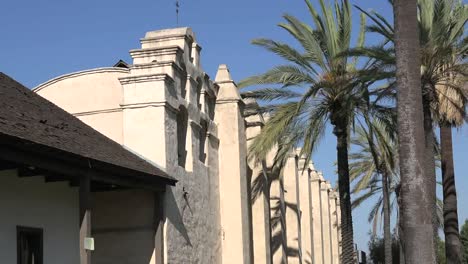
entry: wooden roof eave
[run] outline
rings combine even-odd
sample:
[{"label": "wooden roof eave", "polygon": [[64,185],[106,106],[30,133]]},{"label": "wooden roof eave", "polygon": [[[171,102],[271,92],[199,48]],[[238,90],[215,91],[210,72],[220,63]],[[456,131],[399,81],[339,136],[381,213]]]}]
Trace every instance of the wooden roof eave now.
[{"label": "wooden roof eave", "polygon": [[174,186],[177,181],[175,179],[153,175],[123,167],[118,166],[99,161],[32,142],[7,135],[0,134],[0,160],[3,160],[36,167],[67,176],[71,178],[77,178],[89,174],[92,180],[128,187],[147,189],[155,191],[164,191],[167,184]]}]

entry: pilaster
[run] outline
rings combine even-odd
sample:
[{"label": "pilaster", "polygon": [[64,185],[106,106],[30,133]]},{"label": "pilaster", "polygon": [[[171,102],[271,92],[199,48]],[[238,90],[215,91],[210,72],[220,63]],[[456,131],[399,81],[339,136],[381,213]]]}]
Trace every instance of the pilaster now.
[{"label": "pilaster", "polygon": [[301,240],[302,248],[301,246],[302,256],[302,263],[313,263],[313,259],[315,254],[312,241],[314,235],[314,231],[312,227],[313,222],[312,213],[312,200],[310,180],[310,174],[313,167],[311,164],[307,166],[305,158],[299,158],[298,163],[299,182],[300,190],[299,192],[300,196],[301,226]]},{"label": "pilaster", "polygon": [[336,205],[337,221],[337,235],[338,251],[338,255],[340,258],[341,260],[342,246],[341,227],[341,209],[339,195],[337,195],[337,197],[335,201]]},{"label": "pilaster", "polygon": [[314,250],[314,254],[313,256],[314,260],[313,264],[324,264],[324,259],[323,236],[323,230],[322,225],[323,219],[322,214],[323,216],[321,197],[322,199],[321,185],[324,180],[318,173],[316,170],[312,170],[310,183],[311,189],[312,213],[312,222],[313,236],[312,243]]},{"label": "pilaster", "polygon": [[339,264],[339,254],[338,233],[338,223],[336,201],[336,197],[337,197],[336,193],[332,188],[330,191],[329,199],[329,203],[331,219],[331,233],[332,255],[332,263],[337,264]]},{"label": "pilaster", "polygon": [[302,254],[301,229],[300,221],[301,217],[301,205],[299,197],[301,191],[299,188],[299,173],[296,161],[296,155],[292,150],[283,169],[284,191],[284,197],[286,205],[286,216],[285,214],[287,237],[287,247],[288,263],[291,264],[301,263]]},{"label": "pilaster", "polygon": [[[267,165],[265,161],[263,161],[258,164],[251,160],[248,164],[249,168],[248,170],[251,188],[250,188],[252,223],[252,235],[253,241],[254,263],[257,264],[272,264],[271,239],[271,230],[270,193],[270,180],[267,174]],[[247,126],[246,130],[247,144],[247,148],[248,148],[254,137],[260,133],[263,120],[259,115],[254,115],[245,118],[245,122],[259,124],[254,126]],[[253,103],[247,101],[246,104]]]},{"label": "pilaster", "polygon": [[326,182],[322,182],[320,187],[321,193],[322,215],[322,220],[323,248],[323,256],[324,264],[332,264],[332,256],[331,239],[330,235],[331,235],[330,225],[329,196],[328,197],[329,191],[329,181],[324,181]]},{"label": "pilaster", "polygon": [[243,104],[236,85],[232,79],[226,65],[221,65],[218,70],[215,81],[219,86],[219,90],[216,105],[215,123],[218,125],[218,137],[220,141],[219,148],[219,184],[222,234],[222,264],[252,263],[253,256],[252,255],[250,221],[248,191],[249,184],[247,181],[247,163],[246,158],[247,152],[244,119],[242,113]]}]

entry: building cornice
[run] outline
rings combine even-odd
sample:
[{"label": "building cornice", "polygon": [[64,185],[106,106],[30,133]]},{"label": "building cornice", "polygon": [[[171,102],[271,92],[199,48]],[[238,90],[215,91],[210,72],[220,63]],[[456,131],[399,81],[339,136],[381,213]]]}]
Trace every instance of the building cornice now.
[{"label": "building cornice", "polygon": [[159,73],[157,74],[152,74],[140,75],[124,77],[119,78],[119,82],[120,81],[122,85],[133,83],[137,83],[155,81],[164,81],[168,83],[172,83],[175,81],[167,74],[163,73]]},{"label": "building cornice", "polygon": [[194,38],[192,36],[188,35],[185,33],[178,33],[176,34],[172,34],[164,35],[160,36],[150,37],[141,38],[140,41],[141,44],[147,44],[153,42],[158,42],[162,41],[183,39],[192,42],[194,41]]},{"label": "building cornice", "polygon": [[122,109],[134,109],[150,107],[164,107],[173,112],[177,113],[179,110],[173,106],[167,101],[160,101],[158,102],[154,101],[156,102],[137,103],[126,104],[122,104],[120,105]]},{"label": "building cornice", "polygon": [[184,51],[178,46],[175,45],[171,46],[153,48],[138,49],[130,50],[130,52],[129,52],[132,58],[136,58],[147,57],[153,55],[169,55],[182,54]]},{"label": "building cornice", "polygon": [[178,64],[173,61],[156,61],[158,62],[143,63],[131,65],[131,69],[139,70],[140,69],[149,69],[157,67],[171,66],[175,70],[181,74],[185,74],[186,72],[185,70],[181,68]]}]

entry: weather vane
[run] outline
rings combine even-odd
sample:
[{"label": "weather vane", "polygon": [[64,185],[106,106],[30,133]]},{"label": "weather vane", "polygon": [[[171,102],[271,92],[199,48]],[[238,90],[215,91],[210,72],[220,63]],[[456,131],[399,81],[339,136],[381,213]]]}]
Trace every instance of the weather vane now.
[{"label": "weather vane", "polygon": [[180,7],[179,0],[176,0],[175,7],[176,5],[176,23],[178,26],[179,22],[179,9]]}]

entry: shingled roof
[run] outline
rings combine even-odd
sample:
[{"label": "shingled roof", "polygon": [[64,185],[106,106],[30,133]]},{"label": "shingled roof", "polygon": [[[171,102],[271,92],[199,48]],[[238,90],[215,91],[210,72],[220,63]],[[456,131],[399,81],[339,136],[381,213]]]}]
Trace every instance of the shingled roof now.
[{"label": "shingled roof", "polygon": [[165,184],[175,184],[176,180],[168,175],[163,171],[142,158],[126,149],[121,145],[103,135],[54,104],[31,91],[8,76],[0,72],[0,137],[13,139],[8,141],[2,139],[0,146],[6,144],[10,141],[20,142],[24,145],[36,149],[47,149],[49,153],[61,154],[65,156],[69,154],[78,159],[84,158],[89,162],[100,164],[102,168],[114,168],[114,171],[130,172],[130,174],[153,180],[157,177],[159,181]]}]

